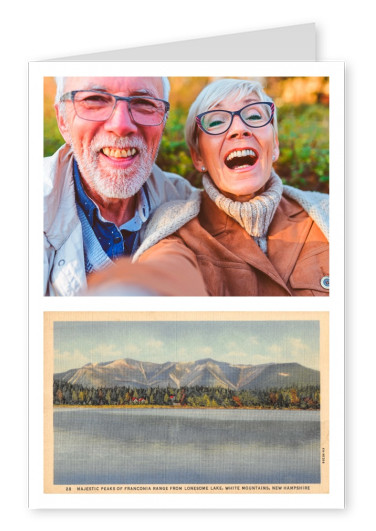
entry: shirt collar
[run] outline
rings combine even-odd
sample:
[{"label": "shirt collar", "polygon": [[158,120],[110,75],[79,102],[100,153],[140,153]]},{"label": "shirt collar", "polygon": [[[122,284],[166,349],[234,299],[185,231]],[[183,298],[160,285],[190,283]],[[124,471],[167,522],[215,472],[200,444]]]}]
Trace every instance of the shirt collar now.
[{"label": "shirt collar", "polygon": [[139,192],[137,194],[137,203],[135,211],[134,217],[119,227],[121,231],[122,230],[133,231],[131,232],[140,230],[142,226],[147,220],[150,214],[150,208],[148,199],[143,185]]}]

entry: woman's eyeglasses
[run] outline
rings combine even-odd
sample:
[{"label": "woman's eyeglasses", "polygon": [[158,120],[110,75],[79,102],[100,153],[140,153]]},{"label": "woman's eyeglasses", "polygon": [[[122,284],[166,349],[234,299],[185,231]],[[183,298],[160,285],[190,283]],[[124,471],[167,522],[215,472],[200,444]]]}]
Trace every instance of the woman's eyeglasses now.
[{"label": "woman's eyeglasses", "polygon": [[200,129],[204,132],[211,135],[218,135],[227,132],[230,128],[233,122],[234,116],[239,116],[243,123],[250,128],[258,128],[263,127],[270,123],[273,119],[275,106],[274,103],[268,102],[257,102],[250,104],[237,111],[217,110],[212,110],[199,114],[196,118],[196,122]]}]

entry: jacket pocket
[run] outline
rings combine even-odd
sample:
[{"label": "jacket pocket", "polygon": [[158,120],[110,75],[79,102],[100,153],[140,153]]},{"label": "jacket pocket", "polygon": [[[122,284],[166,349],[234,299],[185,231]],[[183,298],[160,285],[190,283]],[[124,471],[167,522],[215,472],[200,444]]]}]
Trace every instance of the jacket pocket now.
[{"label": "jacket pocket", "polygon": [[[327,247],[326,248],[313,254],[310,254],[298,261],[289,279],[289,283],[292,289],[298,292],[296,295],[302,295],[325,296],[329,295],[329,251]],[[304,290],[308,293],[303,293]]]}]

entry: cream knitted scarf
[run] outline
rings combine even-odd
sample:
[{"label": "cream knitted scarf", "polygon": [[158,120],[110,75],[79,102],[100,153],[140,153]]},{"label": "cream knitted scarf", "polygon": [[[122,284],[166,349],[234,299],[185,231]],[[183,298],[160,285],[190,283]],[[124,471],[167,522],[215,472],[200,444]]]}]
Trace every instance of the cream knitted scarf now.
[{"label": "cream knitted scarf", "polygon": [[206,173],[203,177],[203,186],[208,195],[217,206],[221,210],[238,222],[255,241],[263,252],[267,253],[267,232],[276,210],[280,202],[283,190],[283,185],[281,180],[276,173],[272,170],[270,178],[266,185],[266,190],[258,196],[247,202],[234,201],[221,193],[216,187],[210,177]]}]

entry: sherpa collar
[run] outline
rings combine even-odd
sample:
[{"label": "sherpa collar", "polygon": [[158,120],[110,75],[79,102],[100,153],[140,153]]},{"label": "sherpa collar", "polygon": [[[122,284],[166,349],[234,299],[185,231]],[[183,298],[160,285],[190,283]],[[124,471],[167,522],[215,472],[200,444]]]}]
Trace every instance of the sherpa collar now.
[{"label": "sherpa collar", "polygon": [[[133,262],[137,261],[144,252],[164,238],[170,236],[198,215],[200,208],[202,191],[196,190],[188,201],[182,200],[174,201],[163,204],[153,213],[142,236],[142,242],[138,250],[133,257]],[[284,184],[283,189],[283,195],[297,202],[307,213],[318,226],[329,241],[329,195],[318,192],[303,191]]]}]

